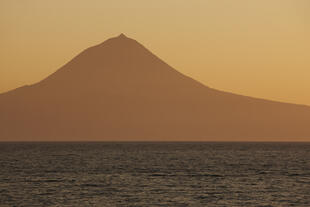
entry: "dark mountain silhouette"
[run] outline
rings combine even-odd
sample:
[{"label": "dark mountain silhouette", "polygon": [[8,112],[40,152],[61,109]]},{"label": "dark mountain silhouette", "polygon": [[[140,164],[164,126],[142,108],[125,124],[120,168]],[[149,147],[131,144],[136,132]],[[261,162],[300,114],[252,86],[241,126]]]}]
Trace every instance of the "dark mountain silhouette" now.
[{"label": "dark mountain silhouette", "polygon": [[180,73],[155,56],[135,40],[128,38],[123,35],[110,39],[96,46],[87,49],[47,78],[36,84],[19,88],[0,95],[0,140],[61,140],[65,141],[76,140],[164,140],[168,141],[179,140],[185,140],[240,141],[244,140],[261,141],[265,140],[272,141],[310,141],[310,107],[301,105],[289,104],[242,96],[216,90],[208,87]]}]

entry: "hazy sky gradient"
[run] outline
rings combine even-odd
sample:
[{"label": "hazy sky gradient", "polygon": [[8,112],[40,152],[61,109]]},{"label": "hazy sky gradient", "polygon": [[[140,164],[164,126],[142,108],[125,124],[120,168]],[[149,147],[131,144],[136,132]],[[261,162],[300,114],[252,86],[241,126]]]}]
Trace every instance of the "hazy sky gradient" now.
[{"label": "hazy sky gradient", "polygon": [[178,70],[202,82],[211,87],[241,94],[288,102],[310,105],[310,0],[304,0],[184,0],[159,0],[153,1],[137,0],[0,0],[0,93],[23,85],[34,83],[44,78],[56,70],[86,48],[100,43],[111,37],[124,33],[128,36],[137,40],[169,64]]}]

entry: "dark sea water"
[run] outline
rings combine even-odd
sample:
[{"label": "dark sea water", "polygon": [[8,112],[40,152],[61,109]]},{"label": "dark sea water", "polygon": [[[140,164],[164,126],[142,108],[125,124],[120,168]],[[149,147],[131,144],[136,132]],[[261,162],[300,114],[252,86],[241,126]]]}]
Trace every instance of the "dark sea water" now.
[{"label": "dark sea water", "polygon": [[120,206],[245,206],[286,206],[310,207],[310,143],[0,143],[0,206],[105,206],[109,207]]}]

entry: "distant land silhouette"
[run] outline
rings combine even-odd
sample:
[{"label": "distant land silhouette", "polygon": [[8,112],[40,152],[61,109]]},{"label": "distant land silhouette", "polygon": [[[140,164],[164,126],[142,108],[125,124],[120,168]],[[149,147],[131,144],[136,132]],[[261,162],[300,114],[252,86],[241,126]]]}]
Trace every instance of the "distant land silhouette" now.
[{"label": "distant land silhouette", "polygon": [[47,78],[35,84],[19,88],[0,95],[0,141],[7,141],[172,141],[310,141],[310,107],[302,105],[289,104],[238,95],[213,89],[202,84],[180,73],[161,60],[136,41],[122,34],[110,39],[96,46],[88,48]]}]

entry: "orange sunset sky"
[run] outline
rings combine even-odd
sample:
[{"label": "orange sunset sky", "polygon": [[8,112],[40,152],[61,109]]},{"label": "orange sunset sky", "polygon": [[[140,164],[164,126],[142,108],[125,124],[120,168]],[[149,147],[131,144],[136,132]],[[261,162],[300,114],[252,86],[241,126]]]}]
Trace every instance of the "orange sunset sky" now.
[{"label": "orange sunset sky", "polygon": [[181,72],[211,87],[236,93],[275,100],[310,105],[310,0],[163,0],[48,0],[0,0],[0,92],[4,92],[26,84],[31,84],[41,80],[62,66],[80,52],[88,47],[98,44],[109,38],[123,33],[141,43],[166,62]]}]

